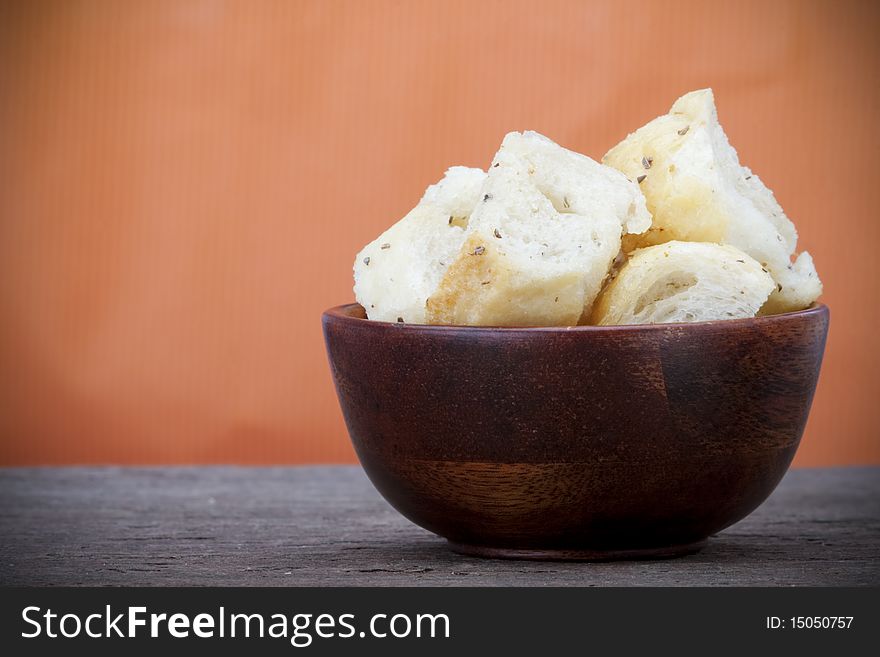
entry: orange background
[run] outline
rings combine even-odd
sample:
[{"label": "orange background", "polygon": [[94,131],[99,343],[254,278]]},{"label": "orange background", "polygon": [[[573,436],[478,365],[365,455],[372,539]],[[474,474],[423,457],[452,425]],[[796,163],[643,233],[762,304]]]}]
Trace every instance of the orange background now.
[{"label": "orange background", "polygon": [[693,88],[714,87],[722,121],[742,160],[765,179],[800,230],[800,246],[812,252],[824,282],[833,322],[823,372],[798,465],[880,463],[878,432],[878,249],[880,242],[878,12],[871,2],[584,2],[202,1],[108,2],[3,2],[0,14],[0,463],[329,462],[354,461],[325,362],[319,317],[323,308],[351,300],[351,265],[357,249],[406,212],[450,164],[486,166],[505,132],[532,128],[597,159],[629,131],[668,109],[674,98]]}]

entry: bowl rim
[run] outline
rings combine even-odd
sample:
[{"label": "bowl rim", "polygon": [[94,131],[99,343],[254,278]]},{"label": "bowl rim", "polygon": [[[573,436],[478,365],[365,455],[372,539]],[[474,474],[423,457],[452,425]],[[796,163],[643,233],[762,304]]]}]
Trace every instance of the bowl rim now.
[{"label": "bowl rim", "polygon": [[415,330],[442,333],[488,333],[501,332],[517,334],[528,333],[617,333],[652,331],[662,331],[672,329],[686,330],[757,327],[799,320],[830,316],[828,306],[823,303],[815,303],[803,310],[746,318],[690,322],[598,326],[592,325],[556,326],[482,326],[460,325],[435,325],[373,320],[352,316],[351,311],[357,308],[364,309],[359,303],[353,302],[329,308],[322,313],[322,320],[326,322],[331,319],[338,322],[368,325],[383,330]]}]

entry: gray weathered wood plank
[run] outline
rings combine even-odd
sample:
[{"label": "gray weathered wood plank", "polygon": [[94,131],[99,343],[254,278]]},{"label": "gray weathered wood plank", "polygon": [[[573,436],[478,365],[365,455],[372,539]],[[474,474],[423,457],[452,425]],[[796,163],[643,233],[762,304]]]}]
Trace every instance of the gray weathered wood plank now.
[{"label": "gray weathered wood plank", "polygon": [[441,539],[407,522],[380,498],[358,467],[0,468],[0,584],[7,585],[526,585],[720,585],[880,585],[880,468],[803,469],[791,471],[771,498],[751,516],[712,539],[701,553],[676,560],[590,564],[484,560],[452,554]]}]

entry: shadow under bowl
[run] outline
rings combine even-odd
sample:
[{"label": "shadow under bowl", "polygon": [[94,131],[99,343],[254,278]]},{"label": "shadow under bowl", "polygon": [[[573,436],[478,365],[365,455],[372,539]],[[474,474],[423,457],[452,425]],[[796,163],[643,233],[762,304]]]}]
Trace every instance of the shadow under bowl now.
[{"label": "shadow under bowl", "polygon": [[411,521],[447,539],[454,550],[479,556],[543,559],[603,559],[667,557],[697,551],[709,536],[745,517],[770,495],[788,468],[804,431],[821,364],[830,315],[825,305],[797,312],[749,319],[683,324],[597,327],[505,328],[409,325],[366,320],[362,306],[351,304],[326,310],[322,319],[327,350],[338,396],[353,445],[369,478],[387,501]]}]

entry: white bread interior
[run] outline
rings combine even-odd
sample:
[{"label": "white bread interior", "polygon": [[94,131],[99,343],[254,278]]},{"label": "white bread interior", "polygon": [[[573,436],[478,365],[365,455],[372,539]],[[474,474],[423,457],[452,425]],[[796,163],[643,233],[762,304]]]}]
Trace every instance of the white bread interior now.
[{"label": "white bread interior", "polygon": [[636,233],[647,229],[651,222],[640,189],[619,172],[566,149],[534,132],[508,133],[492,162],[470,219],[465,242],[427,302],[427,323],[442,324],[508,326],[573,326],[586,316],[620,248],[622,233]]},{"label": "white bread interior", "polygon": [[356,299],[365,309],[369,319],[393,322],[425,323],[426,300],[438,286],[448,265],[455,259],[464,240],[471,213],[478,200],[481,187],[486,175],[480,168],[451,167],[439,182],[427,188],[418,205],[405,216],[360,251],[354,261],[354,291]]},{"label": "white bread interior", "polygon": [[754,173],[741,165],[719,122],[711,88],[687,93],[676,101],[668,114],[658,117],[630,135],[606,154],[603,162],[621,171],[633,180],[639,180],[653,218],[652,226],[645,233],[624,239],[624,251],[674,240],[712,242],[733,245],[751,256],[770,272],[776,284],[761,313],[775,313],[804,309],[815,301],[823,291],[810,254],[805,251],[792,260],[797,245],[797,232],[770,191]]},{"label": "white bread interior", "polygon": [[611,325],[706,321],[754,317],[775,287],[772,277],[757,261],[735,247],[711,243],[672,241],[636,250],[603,290],[594,307],[591,324]]}]

